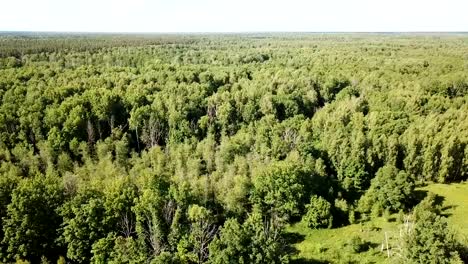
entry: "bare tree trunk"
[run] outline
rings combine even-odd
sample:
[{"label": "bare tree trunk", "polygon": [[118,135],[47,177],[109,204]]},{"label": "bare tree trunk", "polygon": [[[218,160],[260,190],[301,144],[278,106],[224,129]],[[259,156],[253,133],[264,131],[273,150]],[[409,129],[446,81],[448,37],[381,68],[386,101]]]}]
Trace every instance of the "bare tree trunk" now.
[{"label": "bare tree trunk", "polygon": [[119,225],[120,231],[124,237],[128,238],[129,237],[133,236],[135,233],[135,222],[133,218],[126,213],[124,214],[126,215],[122,215],[121,219],[118,225]]},{"label": "bare tree trunk", "polygon": [[91,145],[95,143],[95,135],[94,128],[92,124],[91,120],[88,119],[87,122],[87,128],[88,140],[88,144]]}]

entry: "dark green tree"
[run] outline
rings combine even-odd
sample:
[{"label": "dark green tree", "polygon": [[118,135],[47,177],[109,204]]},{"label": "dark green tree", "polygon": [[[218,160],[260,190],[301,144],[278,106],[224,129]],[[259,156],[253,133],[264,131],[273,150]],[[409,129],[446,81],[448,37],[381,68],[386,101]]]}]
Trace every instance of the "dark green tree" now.
[{"label": "dark green tree", "polygon": [[414,193],[415,185],[414,181],[406,172],[402,171],[391,165],[387,165],[379,169],[374,179],[372,179],[370,188],[366,192],[359,201],[359,210],[363,212],[370,212],[372,207],[376,207],[381,211],[388,209],[393,212],[397,212],[401,209],[409,209],[414,202]]},{"label": "dark green tree", "polygon": [[306,212],[302,219],[306,223],[308,227],[313,228],[329,228],[332,226],[333,222],[332,210],[331,205],[328,201],[323,198],[319,196],[313,195],[310,200],[310,203],[306,205]]},{"label": "dark green tree", "polygon": [[13,190],[11,197],[11,202],[7,208],[7,214],[3,221],[3,230],[4,234],[3,243],[7,246],[6,255],[6,260],[14,260],[18,258],[28,259],[34,262],[38,262],[43,257],[54,260],[63,253],[63,249],[57,242],[59,235],[59,228],[62,222],[62,219],[58,211],[64,201],[63,188],[60,179],[52,175],[38,175],[32,178],[20,181],[17,188]]}]

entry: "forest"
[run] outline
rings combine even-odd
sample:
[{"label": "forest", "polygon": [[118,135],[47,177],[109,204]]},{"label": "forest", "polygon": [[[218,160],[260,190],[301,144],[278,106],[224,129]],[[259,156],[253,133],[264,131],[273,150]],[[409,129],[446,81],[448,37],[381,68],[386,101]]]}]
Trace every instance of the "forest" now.
[{"label": "forest", "polygon": [[[442,202],[443,197],[430,191],[435,188],[467,186],[468,170],[468,34],[267,34],[104,34],[0,33],[0,263],[211,263],[364,263],[358,255],[374,249],[377,259],[391,263],[468,263],[468,232],[453,226]],[[346,237],[346,243],[331,246],[338,252],[347,252],[319,258],[309,251],[311,258],[300,258],[291,228],[298,225],[311,232],[327,232],[355,226],[363,229],[380,219],[387,219],[399,234],[391,246],[371,243],[359,235]],[[458,208],[468,208],[468,191],[467,187],[458,200]],[[318,248],[320,254],[333,251],[328,248]],[[385,241],[388,233],[376,232]]]}]

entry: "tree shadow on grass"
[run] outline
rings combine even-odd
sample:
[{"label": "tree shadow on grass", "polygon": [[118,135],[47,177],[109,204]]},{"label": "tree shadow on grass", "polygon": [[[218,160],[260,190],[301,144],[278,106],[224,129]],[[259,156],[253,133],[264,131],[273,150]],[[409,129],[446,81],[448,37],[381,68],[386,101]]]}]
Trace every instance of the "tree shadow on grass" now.
[{"label": "tree shadow on grass", "polygon": [[286,249],[285,247],[286,252],[290,255],[295,255],[299,253],[299,251],[293,245],[301,242],[305,240],[305,236],[301,234],[292,232],[287,232],[289,233],[284,234],[283,239],[284,237],[284,241],[286,244]]},{"label": "tree shadow on grass", "polygon": [[305,240],[305,235],[304,235],[297,233],[293,232],[289,232],[285,234],[284,233],[284,238],[286,242],[290,244],[294,244],[299,243]]},{"label": "tree shadow on grass", "polygon": [[456,208],[457,207],[459,206],[457,205],[448,205],[450,206],[445,206],[440,208],[440,215],[445,217],[449,217],[453,215],[453,214],[446,211],[451,210],[452,210]]},{"label": "tree shadow on grass", "polygon": [[416,190],[413,192],[414,198],[414,205],[418,204],[420,202],[428,195],[428,191],[424,190]]},{"label": "tree shadow on grass", "polygon": [[[415,203],[416,201],[415,205],[419,203],[425,198],[428,196],[429,192],[430,191],[422,190],[416,190],[414,191]],[[442,206],[445,200],[445,197],[437,194],[433,194],[435,195],[435,203],[434,205],[438,206]]]},{"label": "tree shadow on grass", "polygon": [[[459,250],[460,257],[464,263],[468,263],[468,245],[461,244],[464,242],[462,241],[459,246],[458,252]],[[467,240],[466,242],[468,242]]]},{"label": "tree shadow on grass", "polygon": [[377,248],[381,246],[381,244],[380,243],[376,243],[368,241],[366,241],[365,244],[365,246],[368,248],[364,251],[368,251],[373,248]]},{"label": "tree shadow on grass", "polygon": [[[301,242],[305,240],[305,235],[293,232],[289,232],[285,234],[284,235],[284,239],[287,244],[286,250],[290,256],[298,255],[299,251],[293,245]],[[295,264],[322,264],[331,263],[328,261],[326,261],[314,259],[307,259],[302,257],[300,258],[293,259],[288,263]]]}]

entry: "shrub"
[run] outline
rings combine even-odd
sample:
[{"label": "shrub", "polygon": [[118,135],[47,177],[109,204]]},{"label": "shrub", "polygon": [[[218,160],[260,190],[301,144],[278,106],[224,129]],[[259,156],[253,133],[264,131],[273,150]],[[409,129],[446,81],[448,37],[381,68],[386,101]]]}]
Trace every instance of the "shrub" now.
[{"label": "shrub", "polygon": [[349,250],[350,252],[355,253],[360,253],[368,250],[369,248],[369,243],[366,242],[356,235],[357,236],[353,236],[345,245]]},{"label": "shrub", "polygon": [[329,228],[332,226],[333,218],[331,211],[331,205],[328,201],[321,197],[314,195],[310,198],[310,203],[306,207],[307,211],[302,220],[305,221],[308,227],[313,228],[322,228],[324,227]]}]

